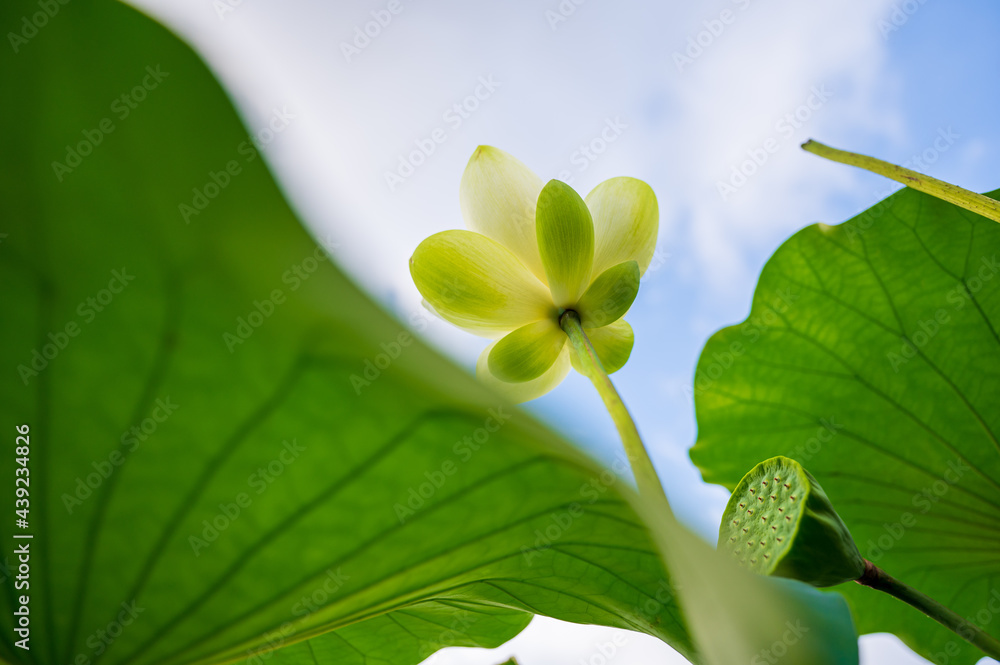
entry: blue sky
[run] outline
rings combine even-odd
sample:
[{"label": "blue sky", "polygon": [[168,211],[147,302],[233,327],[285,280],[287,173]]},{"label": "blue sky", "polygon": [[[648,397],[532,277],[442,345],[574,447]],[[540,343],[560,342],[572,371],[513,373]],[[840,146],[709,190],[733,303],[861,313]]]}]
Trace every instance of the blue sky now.
[{"label": "blue sky", "polygon": [[[651,183],[660,201],[662,266],[648,274],[628,318],[637,335],[633,357],[614,379],[633,412],[679,515],[711,539],[727,496],[720,488],[703,485],[686,455],[697,434],[689,391],[698,354],[711,332],[745,318],[759,270],[784,239],[807,223],[843,221],[897,189],[891,182],[805,154],[797,146],[809,137],[913,167],[980,192],[1000,186],[1000,135],[994,110],[1000,106],[1000,5],[990,1],[850,0],[805,3],[788,0],[717,0],[695,3],[624,0],[549,0],[495,3],[413,0],[247,2],[243,0],[143,0],[135,3],[154,13],[194,44],[221,78],[251,128],[263,128],[277,109],[295,119],[268,143],[264,151],[291,201],[317,235],[334,243],[333,255],[352,277],[404,321],[423,318],[426,339],[469,369],[486,342],[424,315],[406,263],[418,241],[439,230],[461,227],[457,183],[475,146],[489,143],[512,153],[546,179],[566,179],[583,194],[606,178],[627,174]],[[524,634],[495,653],[452,649],[432,659],[437,665],[495,663],[515,653],[524,665],[586,663],[608,640],[621,642],[610,662],[626,665],[684,662],[665,646],[640,636],[537,619]],[[603,460],[618,450],[616,435],[589,383],[574,374],[557,390],[528,407]],[[921,662],[891,638],[874,636],[862,640],[863,662],[898,665]],[[411,172],[400,161],[420,162]]]}]

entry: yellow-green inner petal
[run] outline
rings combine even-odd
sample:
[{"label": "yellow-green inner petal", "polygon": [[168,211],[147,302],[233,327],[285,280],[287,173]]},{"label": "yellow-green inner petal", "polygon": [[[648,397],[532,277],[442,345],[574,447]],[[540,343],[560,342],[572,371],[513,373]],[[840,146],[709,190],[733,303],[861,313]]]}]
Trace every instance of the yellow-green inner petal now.
[{"label": "yellow-green inner petal", "polygon": [[658,233],[658,204],[653,190],[643,181],[626,177],[617,177],[602,182],[587,195],[586,202],[593,216],[595,232],[595,254],[593,270],[596,275],[614,265],[631,260],[637,261],[640,273],[644,274],[653,257]]},{"label": "yellow-green inner petal", "polygon": [[590,280],[594,254],[594,226],[591,214],[585,202],[568,184],[552,179],[542,190],[539,196],[536,211],[536,222],[538,246],[554,302],[557,306],[564,307],[571,305],[578,299]]},{"label": "yellow-green inner petal", "polygon": [[456,325],[481,336],[496,337],[534,321],[553,316],[554,309],[548,289],[527,270],[513,254],[499,243],[481,234],[463,230],[450,230],[430,236],[419,245],[410,260],[411,275],[420,293],[438,315]]},{"label": "yellow-green inner petal", "polygon": [[479,146],[470,159],[463,174],[460,186],[460,205],[467,228],[490,237],[504,245],[541,281],[545,282],[545,273],[538,250],[535,228],[535,209],[538,196],[543,186],[542,180],[520,161],[502,150],[489,146]]},{"label": "yellow-green inner petal", "polygon": [[571,368],[571,350],[567,343],[550,369],[537,378],[526,382],[512,383],[501,380],[491,373],[489,367],[489,355],[498,342],[494,342],[483,351],[479,358],[476,369],[477,377],[481,382],[514,403],[520,403],[535,399],[549,392],[563,381]]},{"label": "yellow-green inner petal", "polygon": [[[587,330],[586,335],[590,340],[605,371],[609,374],[616,372],[626,363],[630,356],[634,341],[634,336],[631,326],[625,321],[621,319],[604,327]],[[571,358],[574,367],[578,372],[583,372],[574,353]]]},{"label": "yellow-green inner petal", "polygon": [[612,323],[620,319],[630,308],[637,294],[640,283],[639,267],[635,261],[628,261],[612,267],[603,272],[592,282],[573,309],[579,314],[583,328],[598,328]]},{"label": "yellow-green inner petal", "polygon": [[514,383],[524,382],[537,379],[550,369],[566,345],[567,336],[551,318],[529,324],[515,330],[497,342],[490,353],[488,359],[489,369],[493,375],[503,381]]}]

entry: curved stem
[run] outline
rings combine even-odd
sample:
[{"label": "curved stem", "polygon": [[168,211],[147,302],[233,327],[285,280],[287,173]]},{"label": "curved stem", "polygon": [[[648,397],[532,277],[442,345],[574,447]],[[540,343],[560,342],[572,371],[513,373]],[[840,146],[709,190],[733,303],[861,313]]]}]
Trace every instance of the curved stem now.
[{"label": "curved stem", "polygon": [[655,508],[666,514],[670,514],[670,509],[663,489],[633,420],[619,394],[610,380],[581,324],[579,317],[576,312],[568,310],[560,318],[560,325],[569,338],[581,372],[591,380],[602,399],[617,428],[637,483],[639,494]]},{"label": "curved stem", "polygon": [[806,151],[830,160],[864,169],[901,183],[911,188],[928,194],[983,216],[994,221],[1000,222],[1000,202],[990,198],[903,167],[899,166],[868,156],[836,149],[810,139],[801,146]]},{"label": "curved stem", "polygon": [[892,577],[866,559],[864,572],[858,583],[884,592],[910,605],[949,629],[993,658],[1000,659],[1000,641],[991,636],[974,624],[966,620],[951,610],[924,594]]}]

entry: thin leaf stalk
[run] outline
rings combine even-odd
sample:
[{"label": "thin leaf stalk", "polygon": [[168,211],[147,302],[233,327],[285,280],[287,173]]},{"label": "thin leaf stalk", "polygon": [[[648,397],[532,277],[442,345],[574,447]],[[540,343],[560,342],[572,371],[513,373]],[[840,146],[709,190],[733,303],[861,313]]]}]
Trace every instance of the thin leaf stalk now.
[{"label": "thin leaf stalk", "polygon": [[866,559],[865,571],[857,583],[886,593],[912,606],[950,630],[991,657],[1000,659],[1000,641],[990,635],[974,624],[925,594],[894,578]]}]

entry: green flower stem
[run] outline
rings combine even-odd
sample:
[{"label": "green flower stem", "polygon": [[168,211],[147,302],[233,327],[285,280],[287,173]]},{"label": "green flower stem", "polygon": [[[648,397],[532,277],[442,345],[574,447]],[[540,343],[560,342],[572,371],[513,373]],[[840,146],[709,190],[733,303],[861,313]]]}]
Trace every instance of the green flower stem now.
[{"label": "green flower stem", "polygon": [[912,188],[961,207],[995,221],[1000,222],[1000,202],[990,198],[911,170],[868,156],[836,149],[810,139],[801,146],[806,151],[830,160],[864,169],[891,179]]},{"label": "green flower stem", "polygon": [[993,658],[1000,659],[1000,641],[985,632],[935,600],[892,577],[869,561],[865,560],[865,573],[857,581],[858,583],[884,592],[912,606],[949,629]]},{"label": "green flower stem", "polygon": [[664,515],[672,514],[663,489],[633,420],[619,394],[610,380],[581,324],[578,314],[569,309],[560,318],[560,326],[568,336],[582,372],[591,380],[602,399],[617,428],[637,483],[640,496],[654,509]]}]

